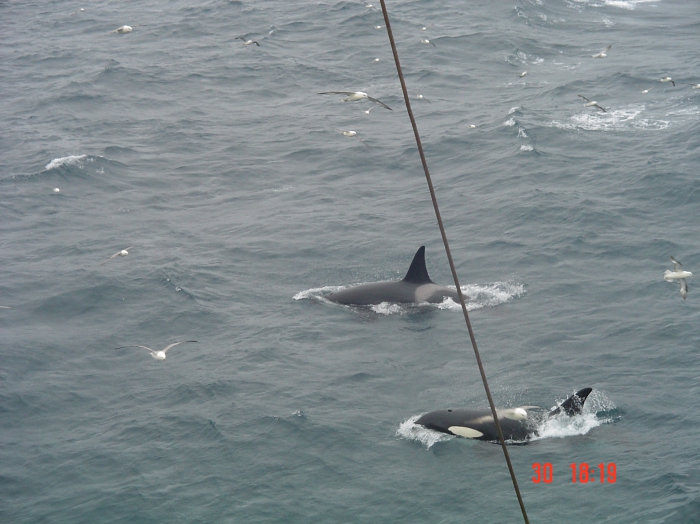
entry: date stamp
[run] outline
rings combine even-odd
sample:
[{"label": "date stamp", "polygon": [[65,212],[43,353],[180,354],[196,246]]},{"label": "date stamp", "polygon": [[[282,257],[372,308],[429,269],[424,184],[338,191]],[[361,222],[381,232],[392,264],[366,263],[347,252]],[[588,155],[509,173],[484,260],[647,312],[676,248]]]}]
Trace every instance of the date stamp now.
[{"label": "date stamp", "polygon": [[[570,463],[572,483],[580,483],[584,484],[591,483],[615,483],[617,479],[617,472],[616,463],[612,462],[593,465],[584,462],[582,463]],[[554,476],[554,469],[552,463],[548,462],[544,463],[537,462],[532,465],[535,474],[532,478],[533,483],[537,484],[542,483],[549,484],[553,482]]]}]

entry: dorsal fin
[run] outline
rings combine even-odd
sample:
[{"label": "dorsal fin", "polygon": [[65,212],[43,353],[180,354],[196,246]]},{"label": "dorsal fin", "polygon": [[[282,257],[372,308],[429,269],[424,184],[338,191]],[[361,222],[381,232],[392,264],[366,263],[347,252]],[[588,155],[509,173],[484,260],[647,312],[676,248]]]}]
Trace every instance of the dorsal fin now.
[{"label": "dorsal fin", "polygon": [[559,406],[550,412],[548,416],[552,416],[564,411],[569,416],[573,416],[581,413],[585,402],[587,398],[592,391],[592,388],[584,388],[570,397]]},{"label": "dorsal fin", "polygon": [[406,275],[402,281],[415,284],[422,284],[433,283],[428,274],[425,263],[425,246],[421,246],[416,253]]}]

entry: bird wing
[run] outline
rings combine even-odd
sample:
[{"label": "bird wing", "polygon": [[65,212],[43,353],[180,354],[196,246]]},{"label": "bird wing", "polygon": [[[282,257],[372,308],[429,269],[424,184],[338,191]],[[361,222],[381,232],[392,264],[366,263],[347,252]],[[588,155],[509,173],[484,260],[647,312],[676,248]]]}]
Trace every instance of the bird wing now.
[{"label": "bird wing", "polygon": [[368,96],[367,98],[372,101],[381,105],[387,109],[389,110],[393,110],[392,109],[382,102],[377,99]]},{"label": "bird wing", "polygon": [[678,271],[682,269],[682,264],[676,260],[672,255],[670,258],[674,266],[674,271]]},{"label": "bird wing", "polygon": [[607,112],[603,107],[597,104],[595,104],[595,108],[596,107],[602,111],[605,112]]},{"label": "bird wing", "polygon": [[145,346],[139,345],[128,345],[126,346],[122,346],[114,349],[121,349],[131,347],[135,347],[142,348],[147,350],[153,354],[157,353],[152,349]]},{"label": "bird wing", "polygon": [[120,252],[117,252],[108,259],[101,263],[100,266],[104,265],[105,264],[113,259],[118,256]]},{"label": "bird wing", "polygon": [[242,42],[246,42],[246,39],[243,37],[239,36],[239,37],[234,38],[237,39],[244,41]]},{"label": "bird wing", "polygon": [[687,295],[688,288],[685,279],[679,279],[680,287],[680,293],[684,300],[686,299]]},{"label": "bird wing", "polygon": [[355,94],[355,92],[347,92],[343,91],[345,92],[325,92],[319,93],[317,94],[326,95],[331,94],[350,95]]},{"label": "bird wing", "polygon": [[601,51],[601,55],[602,54],[606,53],[611,49],[612,45],[608,45],[606,48]]},{"label": "bird wing", "polygon": [[580,95],[576,95],[580,98],[586,101],[586,102],[590,102],[590,99],[587,98],[579,94]]},{"label": "bird wing", "polygon": [[193,342],[198,342],[193,340],[191,341],[179,341],[171,344],[166,347],[162,350],[164,353],[168,351],[171,348],[177,345],[182,343]]}]

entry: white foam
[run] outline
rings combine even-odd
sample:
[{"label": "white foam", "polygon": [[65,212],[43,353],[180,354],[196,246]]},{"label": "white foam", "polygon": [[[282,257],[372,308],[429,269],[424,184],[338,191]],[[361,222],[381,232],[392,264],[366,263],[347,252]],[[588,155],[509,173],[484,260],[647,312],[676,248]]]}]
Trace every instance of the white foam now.
[{"label": "white foam", "polygon": [[508,112],[509,115],[512,114],[517,111],[520,107],[518,106],[514,107],[512,107]]},{"label": "white foam", "polygon": [[528,136],[524,128],[520,127],[518,129],[518,137],[521,138],[527,138]]},{"label": "white foam", "polygon": [[416,415],[411,417],[402,423],[400,425],[396,432],[397,437],[418,442],[423,445],[428,449],[439,442],[449,441],[455,437],[443,433],[428,429],[420,425],[416,425],[415,422],[422,415]]},{"label": "white foam", "polygon": [[630,128],[641,129],[659,130],[667,128],[671,121],[644,119],[636,119],[645,109],[644,103],[640,105],[634,105],[627,108],[612,110],[604,113],[599,111],[595,112],[584,112],[571,116],[571,123],[554,121],[549,122],[548,126],[563,129],[603,130],[604,131],[622,131]]},{"label": "white foam", "polygon": [[402,314],[406,312],[406,309],[399,304],[395,303],[385,302],[379,303],[381,304],[371,306],[371,310],[379,314],[386,315],[398,314]]},{"label": "white foam", "polygon": [[505,121],[503,125],[506,126],[510,127],[515,125],[516,122],[515,121],[513,118],[508,119],[510,120]]},{"label": "white foam", "polygon": [[341,290],[346,288],[346,286],[326,286],[319,288],[311,288],[305,291],[301,291],[292,297],[294,300],[311,299],[321,300],[329,302],[324,298],[325,294],[333,293]]},{"label": "white foam", "polygon": [[638,4],[651,3],[658,1],[656,0],[603,0],[604,4],[607,6],[620,8],[630,10],[634,10]]},{"label": "white foam", "polygon": [[521,151],[526,152],[533,151],[534,149],[532,146],[528,145],[521,145],[519,149]]},{"label": "white foam", "polygon": [[[523,284],[512,282],[494,282],[496,283],[482,285],[474,284],[461,285],[462,293],[470,299],[466,303],[468,312],[485,307],[493,307],[504,303],[521,296],[525,293],[525,288]],[[461,305],[448,297],[441,303],[437,305],[438,309],[452,309],[461,310]],[[448,288],[455,289],[455,286],[447,286]]]},{"label": "white foam", "polygon": [[[571,417],[563,413],[552,417],[546,417],[537,427],[537,436],[532,437],[532,440],[539,440],[547,438],[561,438],[569,436],[584,435],[594,428],[606,423],[612,422],[613,418],[603,413],[613,411],[617,406],[601,391],[595,390],[588,396],[581,414]],[[602,411],[603,415],[599,416]]]},{"label": "white foam", "polygon": [[47,170],[58,168],[64,165],[79,165],[83,160],[87,158],[87,155],[83,154],[84,155],[73,155],[54,159],[44,167]]}]

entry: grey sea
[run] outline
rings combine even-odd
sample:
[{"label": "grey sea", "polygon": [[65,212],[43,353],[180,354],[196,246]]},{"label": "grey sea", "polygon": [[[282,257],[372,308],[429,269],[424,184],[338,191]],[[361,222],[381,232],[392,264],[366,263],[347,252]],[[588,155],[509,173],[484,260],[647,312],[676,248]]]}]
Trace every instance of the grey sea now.
[{"label": "grey sea", "polygon": [[[4,523],[499,523],[523,521],[500,445],[436,433],[414,423],[421,414],[438,409],[488,406],[460,308],[448,298],[442,304],[384,304],[362,308],[333,304],[324,295],[351,285],[403,278],[416,250],[425,244],[429,276],[440,285],[453,284],[399,83],[378,1],[71,1],[0,1],[0,449],[0,520]],[[548,0],[478,1],[388,0],[389,15],[445,225],[494,399],[499,407],[533,406],[548,409],[583,387],[594,388],[581,416],[545,421],[528,443],[511,443],[509,450],[531,523],[700,523],[700,290],[693,279],[700,275],[700,90],[687,85],[700,83],[700,2],[684,0]],[[672,255],[690,272],[687,300],[663,276]],[[363,91],[392,108],[332,95],[329,91]],[[169,349],[166,361],[153,360],[144,346],[159,350],[173,342],[192,341]],[[592,58],[610,44],[606,58]]]}]

